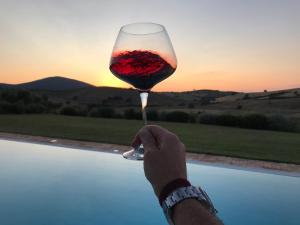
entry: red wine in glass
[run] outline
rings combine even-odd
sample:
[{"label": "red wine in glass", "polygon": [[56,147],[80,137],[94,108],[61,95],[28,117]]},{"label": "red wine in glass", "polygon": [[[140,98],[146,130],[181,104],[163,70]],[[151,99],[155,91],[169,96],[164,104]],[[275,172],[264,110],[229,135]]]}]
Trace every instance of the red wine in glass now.
[{"label": "red wine in glass", "polygon": [[[114,75],[120,79],[132,85],[139,90],[142,104],[142,113],[145,126],[147,123],[146,110],[148,94],[155,85],[168,77],[176,70],[177,64],[175,53],[168,35],[166,29],[161,25],[153,23],[136,23],[123,26],[120,30],[112,52],[109,68]],[[143,145],[124,153],[123,155],[126,159],[141,160],[143,159],[144,153]]]},{"label": "red wine in glass", "polygon": [[112,56],[111,61],[110,69],[112,73],[120,79],[132,85],[139,90],[143,91],[147,91],[151,89],[154,85],[165,79],[172,74],[176,70],[169,63],[158,54],[150,51],[140,50],[130,51],[120,52]]}]

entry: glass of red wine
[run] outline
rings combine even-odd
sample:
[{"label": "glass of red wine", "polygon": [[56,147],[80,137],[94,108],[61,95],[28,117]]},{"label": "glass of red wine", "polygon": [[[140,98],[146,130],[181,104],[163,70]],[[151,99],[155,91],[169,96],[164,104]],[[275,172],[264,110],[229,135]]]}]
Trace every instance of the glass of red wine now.
[{"label": "glass of red wine", "polygon": [[[144,124],[147,125],[147,121],[146,110],[148,95],[150,91],[155,85],[173,74],[177,66],[177,60],[170,39],[164,26],[153,23],[134,23],[122,26],[120,30],[114,46],[110,62],[110,71],[118,78],[132,85],[139,91],[142,105],[142,113]],[[144,156],[144,149],[142,144],[140,146],[123,154],[124,158],[135,160],[142,160]]]}]

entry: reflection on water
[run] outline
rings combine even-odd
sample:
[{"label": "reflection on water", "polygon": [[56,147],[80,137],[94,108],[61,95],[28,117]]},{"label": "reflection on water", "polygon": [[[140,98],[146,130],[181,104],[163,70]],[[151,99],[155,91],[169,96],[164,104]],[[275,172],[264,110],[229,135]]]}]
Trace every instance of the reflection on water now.
[{"label": "reflection on water", "polygon": [[[117,225],[121,224],[142,225],[167,224],[150,187],[143,175],[142,162],[125,160],[119,155],[89,151],[78,150],[58,147],[0,140],[0,224],[7,225],[65,225],[110,224]],[[224,168],[189,164],[188,168],[191,182],[203,186],[211,196],[225,223],[235,225],[250,225],[283,224],[288,225],[299,224],[300,218],[298,211],[300,207],[300,178],[254,172]],[[134,213],[134,217],[128,215]]]}]

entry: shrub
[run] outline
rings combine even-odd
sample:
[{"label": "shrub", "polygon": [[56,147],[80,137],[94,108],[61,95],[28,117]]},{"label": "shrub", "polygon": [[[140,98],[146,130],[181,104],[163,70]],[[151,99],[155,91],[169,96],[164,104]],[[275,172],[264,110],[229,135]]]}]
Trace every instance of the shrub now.
[{"label": "shrub", "polygon": [[188,106],[188,108],[192,109],[196,107],[195,106],[193,103],[189,103]]},{"label": "shrub", "polygon": [[79,113],[74,107],[70,106],[66,106],[64,107],[60,110],[60,114],[65,115],[74,116],[78,116],[79,114]]},{"label": "shrub", "polygon": [[123,114],[117,113],[115,113],[114,118],[122,119],[123,118]]},{"label": "shrub", "polygon": [[269,117],[268,118],[269,129],[273,130],[284,131],[295,131],[296,129],[296,124],[292,119],[282,116],[284,115],[277,114],[279,115],[273,115]]},{"label": "shrub", "polygon": [[132,104],[133,100],[132,102],[132,98],[129,97],[124,101],[128,104]]},{"label": "shrub", "polygon": [[87,110],[84,108],[77,107],[73,106],[65,106],[60,110],[60,114],[70,116],[86,116],[87,114]]},{"label": "shrub", "polygon": [[189,122],[192,123],[196,123],[197,121],[197,114],[193,113],[189,114]]},{"label": "shrub", "polygon": [[6,104],[4,103],[0,103],[0,114],[5,114],[6,113],[3,108],[3,104]]},{"label": "shrub", "polygon": [[110,118],[114,118],[116,114],[114,109],[112,108],[106,107],[104,108],[94,108],[90,111],[89,115],[92,117],[97,117]]},{"label": "shrub", "polygon": [[61,107],[62,107],[62,103],[60,102],[48,101],[46,104],[48,109],[57,109]]},{"label": "shrub", "polygon": [[160,119],[159,117],[159,113],[155,110],[149,110],[147,113],[147,119],[149,120],[156,121]]},{"label": "shrub", "polygon": [[42,96],[43,101],[46,102],[50,99],[49,98],[48,95],[44,94]]},{"label": "shrub", "polygon": [[32,102],[33,98],[31,92],[26,90],[18,90],[17,92],[17,96],[18,100],[23,100],[23,102],[27,104]]},{"label": "shrub", "polygon": [[[34,96],[33,98],[33,102],[36,103],[40,103],[42,100],[42,98],[38,96]],[[29,103],[29,101],[26,102]],[[25,103],[25,100],[24,101]],[[30,100],[30,102],[31,102],[31,101]]]},{"label": "shrub", "polygon": [[268,123],[268,119],[265,115],[261,114],[250,114],[242,117],[242,121],[241,122],[240,127],[254,129],[267,129],[269,128]]},{"label": "shrub", "polygon": [[0,114],[6,114],[7,113],[6,109],[6,105],[9,103],[6,103],[0,102]]},{"label": "shrub", "polygon": [[239,110],[240,110],[244,107],[240,104],[238,104],[236,108]]},{"label": "shrub", "polygon": [[188,122],[190,118],[189,114],[185,112],[181,111],[175,111],[171,112],[167,112],[165,115],[165,121],[176,122]]},{"label": "shrub", "polygon": [[25,106],[25,113],[43,113],[45,111],[45,107],[43,105],[39,104],[29,104]]},{"label": "shrub", "polygon": [[248,93],[244,95],[243,98],[245,100],[250,98]]},{"label": "shrub", "polygon": [[207,96],[203,97],[202,97],[200,101],[201,103],[201,105],[207,105],[211,103],[212,100],[213,102],[214,98]]},{"label": "shrub", "polygon": [[101,117],[98,109],[96,108],[92,108],[89,113],[89,116],[94,117]]},{"label": "shrub", "polygon": [[293,121],[293,119],[285,117],[281,115],[275,115],[268,117],[262,114],[250,114],[243,116],[234,115],[228,114],[217,115],[211,114],[201,114],[199,118],[199,123],[205,124],[209,124],[227,126],[239,127],[243,128],[254,129],[275,130],[280,131],[293,131],[293,132],[297,131],[297,123]]},{"label": "shrub", "polygon": [[127,119],[141,119],[142,115],[142,114],[141,112],[137,112],[137,111],[131,108],[130,109],[126,109],[124,112],[124,118]]},{"label": "shrub", "polygon": [[3,91],[1,95],[2,99],[10,103],[14,103],[18,101],[18,96],[16,92],[14,91],[8,90],[10,91]]},{"label": "shrub", "polygon": [[216,122],[218,125],[229,126],[240,126],[241,124],[241,117],[239,116],[228,114],[224,114],[217,116],[216,121]]},{"label": "shrub", "polygon": [[80,116],[87,116],[88,114],[88,112],[87,108],[83,107],[81,107],[77,109],[77,115]]},{"label": "shrub", "polygon": [[204,113],[200,115],[199,119],[199,123],[206,124],[213,124],[213,125],[217,124],[217,117],[219,116],[212,114],[210,114]]},{"label": "shrub", "polygon": [[16,103],[1,103],[0,105],[1,111],[0,109],[1,113],[21,114],[24,113],[25,110],[24,105],[23,103],[18,102]]}]

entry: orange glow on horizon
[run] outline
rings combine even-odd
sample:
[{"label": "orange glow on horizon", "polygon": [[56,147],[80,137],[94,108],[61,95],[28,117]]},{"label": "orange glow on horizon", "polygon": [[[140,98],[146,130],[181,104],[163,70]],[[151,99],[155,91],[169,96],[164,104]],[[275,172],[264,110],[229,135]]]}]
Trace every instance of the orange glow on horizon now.
[{"label": "orange glow on horizon", "polygon": [[[152,90],[155,91],[188,91],[205,89],[227,91],[255,92],[259,92],[265,90],[276,90],[298,88],[300,87],[300,83],[290,82],[286,82],[284,76],[278,76],[278,79],[270,79],[270,75],[266,74],[256,74],[255,76],[251,74],[243,74],[245,75],[220,73],[220,74],[210,72],[191,75],[193,74],[186,75],[182,73],[184,71],[178,71],[155,86]],[[64,75],[66,71],[52,72],[46,72],[50,75],[38,76],[41,72],[36,72],[35,75],[28,75],[18,76],[22,71],[16,71],[10,76],[1,76],[0,83],[6,83],[15,84],[33,81],[36,80],[57,75],[85,82],[97,86],[103,86],[125,88],[130,88],[132,86],[114,76],[108,69],[104,69],[100,76],[98,71],[93,73],[89,76],[85,75],[86,73],[76,76]],[[31,72],[28,69],[28,74]],[[256,80],[252,78],[256,77]]]},{"label": "orange glow on horizon", "polygon": [[101,81],[95,85],[98,86],[103,86],[112,87],[116,87],[125,88],[130,86],[128,85],[124,82],[120,80],[111,74],[106,74],[108,75],[105,75],[101,77]]},{"label": "orange glow on horizon", "polygon": [[[253,0],[250,4],[246,1],[221,1],[217,4],[213,1],[192,1],[188,4],[184,1],[173,1],[169,0],[157,2],[133,0],[129,2],[113,1],[92,1],[88,3],[82,0],[68,1],[60,5],[58,1],[44,0],[46,1],[0,1],[0,13],[1,17],[0,26],[1,38],[0,63],[0,83],[17,84],[54,76],[60,76],[78,80],[98,86],[122,87],[127,88],[131,86],[115,77],[109,70],[109,62],[119,29],[122,25],[136,22],[153,20],[165,26],[172,43],[177,59],[176,71],[169,77],[155,86],[152,91],[186,91],[204,89],[255,92],[266,90],[276,90],[300,87],[300,49],[299,40],[300,32],[299,1],[277,1],[273,5],[268,1]],[[164,52],[164,48],[158,48],[161,57],[175,67],[171,59]],[[166,16],[165,9],[172,5],[172,13]]]}]

